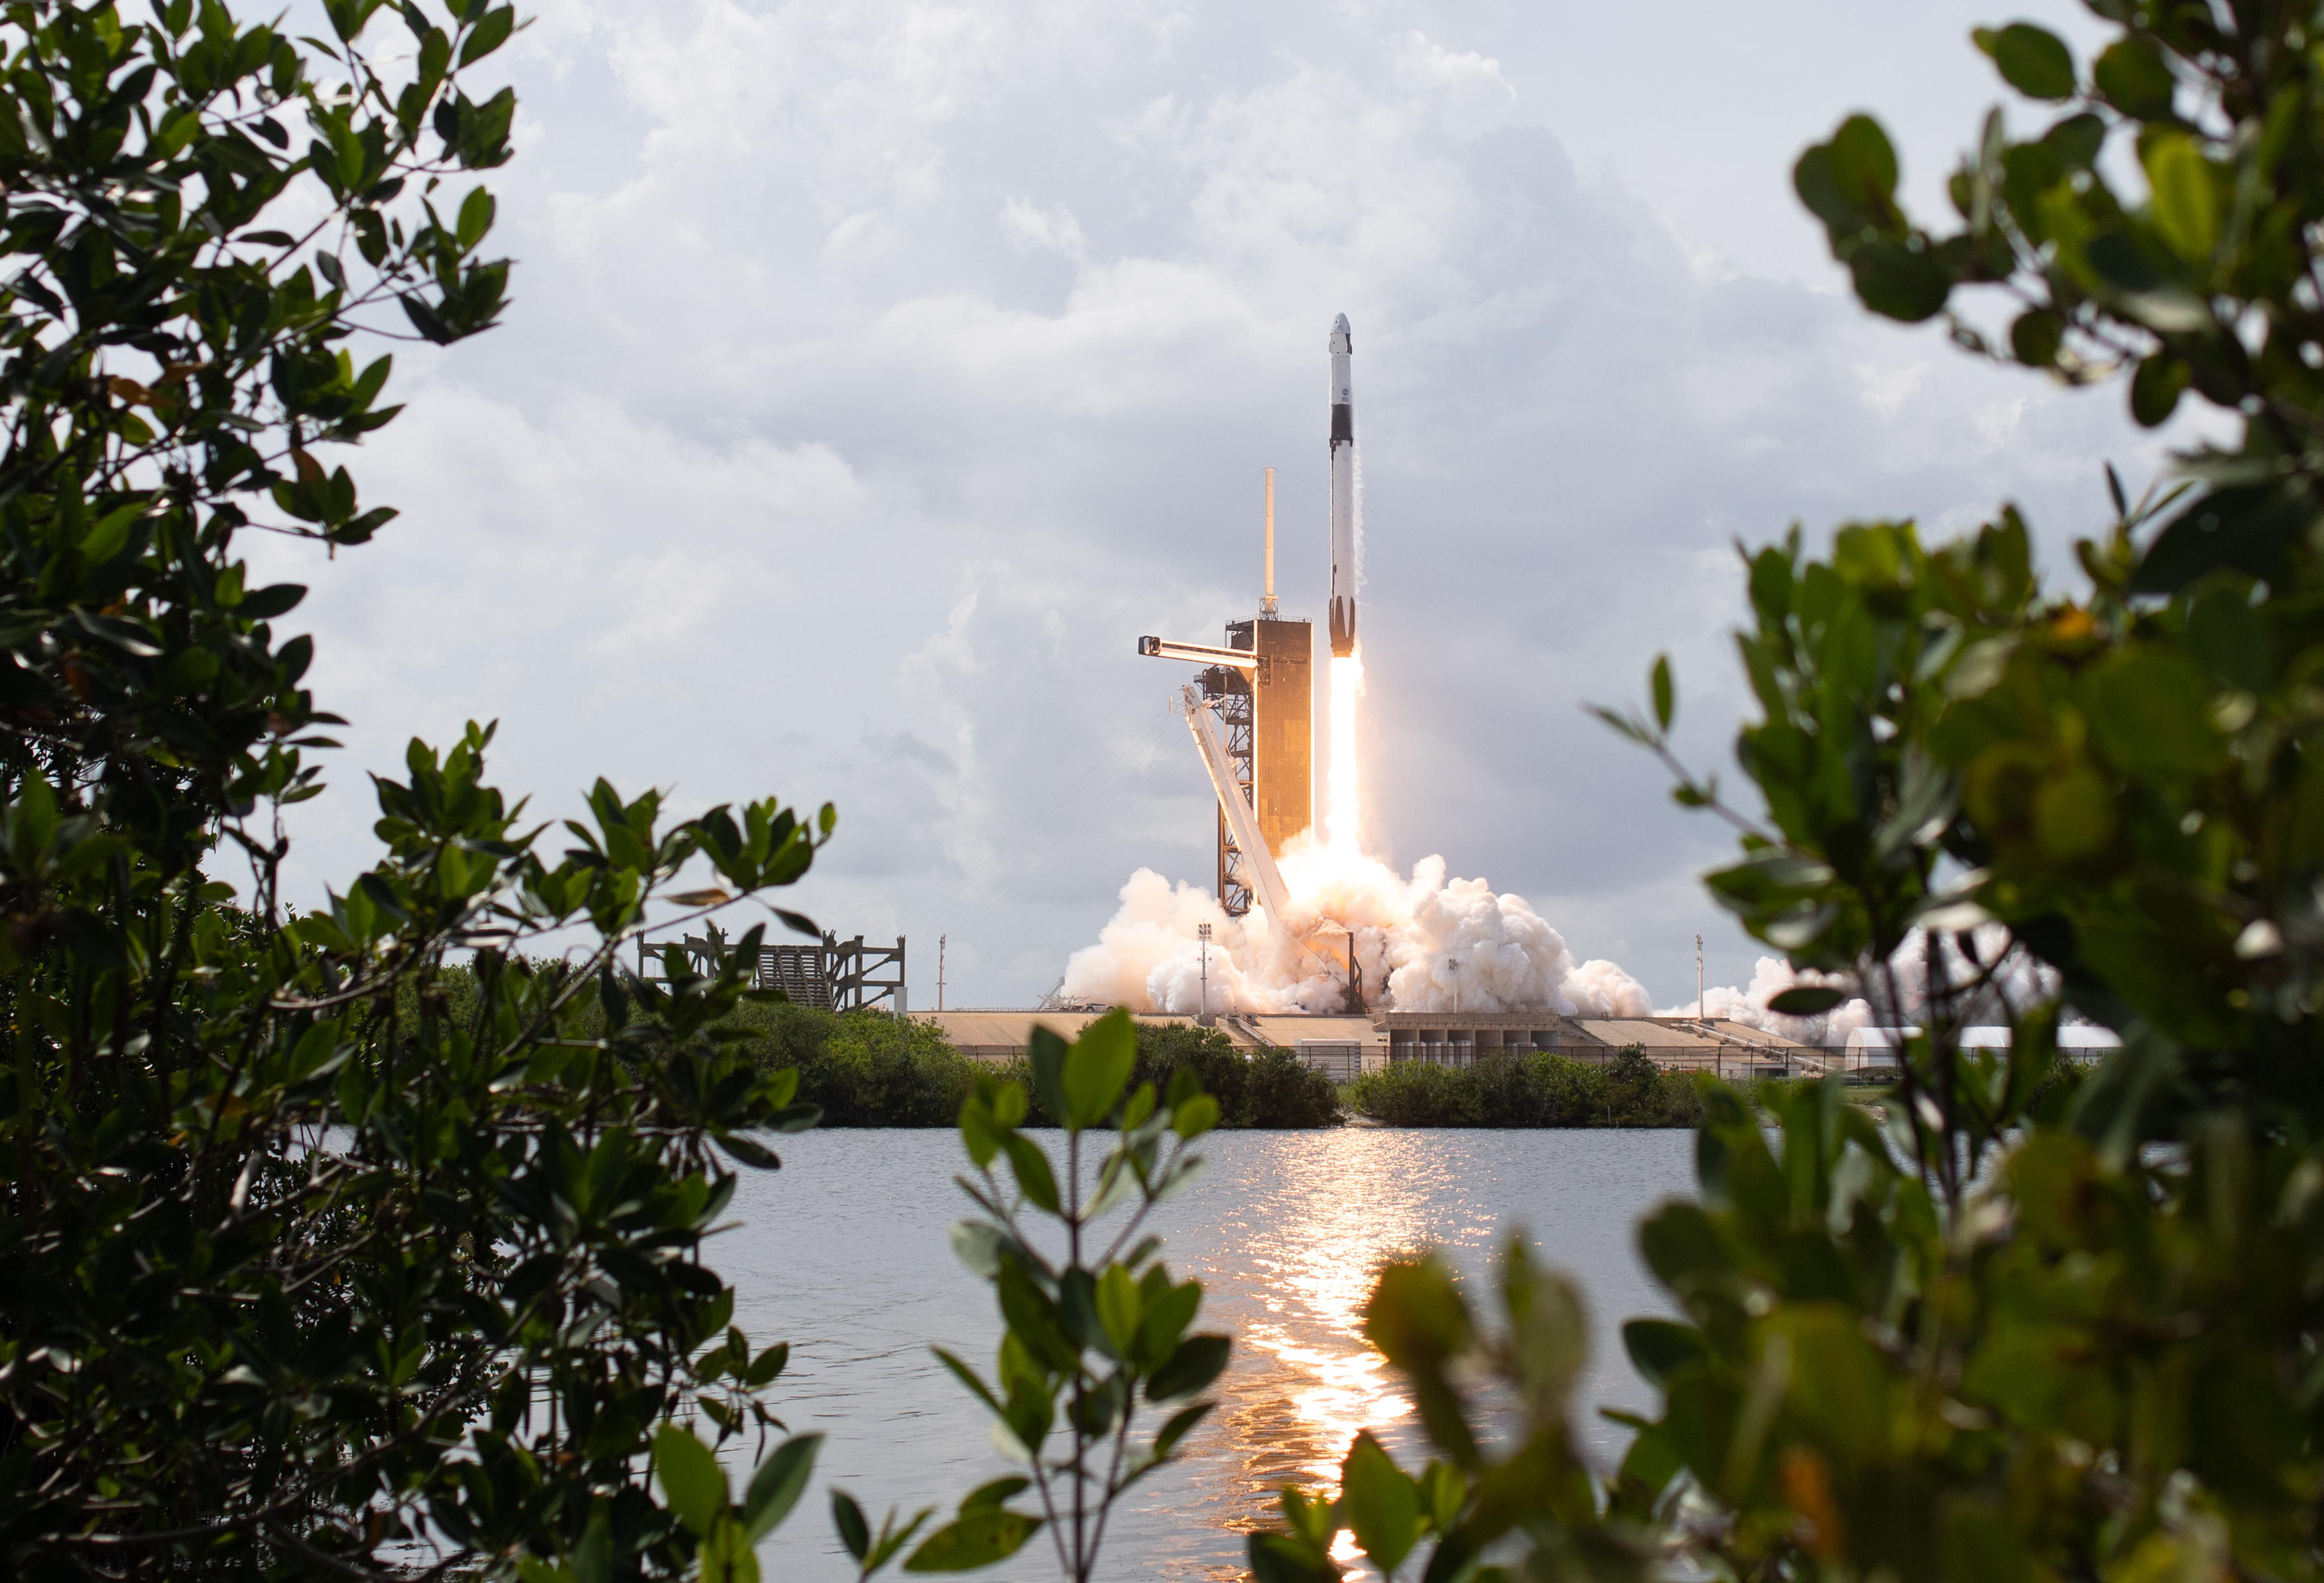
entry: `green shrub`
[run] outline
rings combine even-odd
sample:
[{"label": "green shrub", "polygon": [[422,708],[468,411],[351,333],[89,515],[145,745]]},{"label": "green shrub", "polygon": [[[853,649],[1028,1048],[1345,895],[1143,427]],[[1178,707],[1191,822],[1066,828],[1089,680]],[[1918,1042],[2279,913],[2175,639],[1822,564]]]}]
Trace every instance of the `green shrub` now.
[{"label": "green shrub", "polygon": [[1336,1086],[1322,1073],[1305,1065],[1293,1051],[1278,1047],[1256,1050],[1248,1060],[1245,1074],[1245,1110],[1248,1119],[1234,1124],[1257,1128],[1298,1129],[1335,1125],[1344,1120]]},{"label": "green shrub", "polygon": [[1395,1126],[1474,1126],[1488,1125],[1484,1087],[1475,1069],[1449,1067],[1417,1061],[1393,1061],[1381,1070],[1362,1075],[1352,1087],[1354,1106],[1363,1114]]},{"label": "green shrub", "polygon": [[1636,1045],[1604,1065],[1582,1062],[1554,1052],[1496,1053],[1460,1068],[1409,1060],[1391,1062],[1385,1069],[1363,1076],[1351,1088],[1351,1103],[1360,1113],[1397,1126],[1526,1128],[1614,1126],[1657,1127],[1693,1125],[1702,1115],[1701,1100],[1688,1074],[1661,1071]]},{"label": "green shrub", "polygon": [[799,1101],[822,1106],[824,1127],[944,1127],[954,1125],[982,1064],[958,1051],[937,1027],[877,1011],[835,1012],[780,1003],[746,1003],[728,1023],[761,1034],[741,1046],[763,1069],[798,1070]]},{"label": "green shrub", "polygon": [[[1345,1118],[1339,1088],[1322,1074],[1305,1066],[1292,1050],[1263,1047],[1245,1056],[1223,1032],[1184,1023],[1137,1023],[1137,1056],[1130,1088],[1151,1082],[1157,1094],[1167,1094],[1178,1073],[1190,1070],[1220,1107],[1222,1129],[1301,1129],[1340,1125]],[[1001,1075],[1030,1085],[1029,1064],[1020,1058],[1007,1064]],[[1054,1125],[1037,1096],[1027,1125],[1040,1126]]]}]

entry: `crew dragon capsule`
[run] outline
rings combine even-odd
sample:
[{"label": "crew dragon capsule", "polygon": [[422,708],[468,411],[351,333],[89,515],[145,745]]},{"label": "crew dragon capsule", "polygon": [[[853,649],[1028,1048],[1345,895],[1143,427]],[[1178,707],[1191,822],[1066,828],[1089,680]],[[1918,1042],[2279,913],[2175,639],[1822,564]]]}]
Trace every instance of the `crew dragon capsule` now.
[{"label": "crew dragon capsule", "polygon": [[1355,442],[1351,367],[1352,350],[1350,322],[1343,313],[1335,319],[1329,342],[1331,381],[1330,472],[1331,485],[1331,569],[1329,618],[1331,651],[1335,659],[1352,656],[1356,643]]}]

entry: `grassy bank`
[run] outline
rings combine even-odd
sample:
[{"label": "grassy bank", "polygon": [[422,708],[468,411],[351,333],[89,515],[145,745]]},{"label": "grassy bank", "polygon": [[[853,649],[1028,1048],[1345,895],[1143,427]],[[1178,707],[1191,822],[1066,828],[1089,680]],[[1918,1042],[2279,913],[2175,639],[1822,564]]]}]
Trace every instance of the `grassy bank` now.
[{"label": "grassy bank", "polygon": [[1554,1127],[1685,1127],[1700,1120],[1702,1109],[1691,1074],[1662,1071],[1635,1046],[1606,1064],[1585,1063],[1551,1052],[1490,1054],[1464,1068],[1405,1060],[1361,1077],[1351,1087],[1351,1104],[1360,1113],[1392,1125],[1420,1127],[1550,1128]]}]

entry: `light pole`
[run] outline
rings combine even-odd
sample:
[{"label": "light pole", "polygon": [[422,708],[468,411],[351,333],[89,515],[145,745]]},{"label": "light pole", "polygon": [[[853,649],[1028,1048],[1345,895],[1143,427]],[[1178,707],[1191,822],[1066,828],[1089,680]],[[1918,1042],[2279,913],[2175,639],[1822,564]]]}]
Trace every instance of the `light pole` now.
[{"label": "light pole", "polygon": [[1213,1025],[1207,1004],[1207,954],[1213,936],[1213,926],[1206,922],[1197,925],[1201,949],[1201,1009],[1198,1017],[1198,1026],[1208,1027]]}]

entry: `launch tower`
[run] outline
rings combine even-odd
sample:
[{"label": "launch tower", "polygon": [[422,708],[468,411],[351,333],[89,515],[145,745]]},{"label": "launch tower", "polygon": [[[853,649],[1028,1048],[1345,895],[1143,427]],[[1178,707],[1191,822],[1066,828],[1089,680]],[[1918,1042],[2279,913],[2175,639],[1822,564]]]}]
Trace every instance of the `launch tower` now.
[{"label": "launch tower", "polygon": [[[1227,648],[1252,655],[1250,668],[1231,664],[1211,665],[1199,680],[1205,696],[1216,699],[1230,762],[1252,813],[1258,835],[1277,859],[1291,838],[1308,829],[1312,821],[1313,710],[1313,624],[1263,616],[1226,625]],[[1224,809],[1218,813],[1218,895],[1230,916],[1240,916],[1252,905],[1252,884]]]},{"label": "launch tower", "polygon": [[1249,814],[1248,820],[1231,820],[1223,806],[1217,812],[1217,883],[1222,909],[1239,917],[1254,905],[1255,879],[1233,825],[1246,821],[1273,857],[1279,857],[1291,839],[1311,826],[1313,816],[1314,625],[1308,622],[1284,619],[1278,615],[1273,579],[1274,548],[1273,468],[1267,469],[1265,594],[1259,616],[1227,624],[1223,647],[1183,643],[1147,635],[1138,641],[1143,655],[1194,662],[1205,665],[1197,681],[1223,730],[1226,758]]}]

